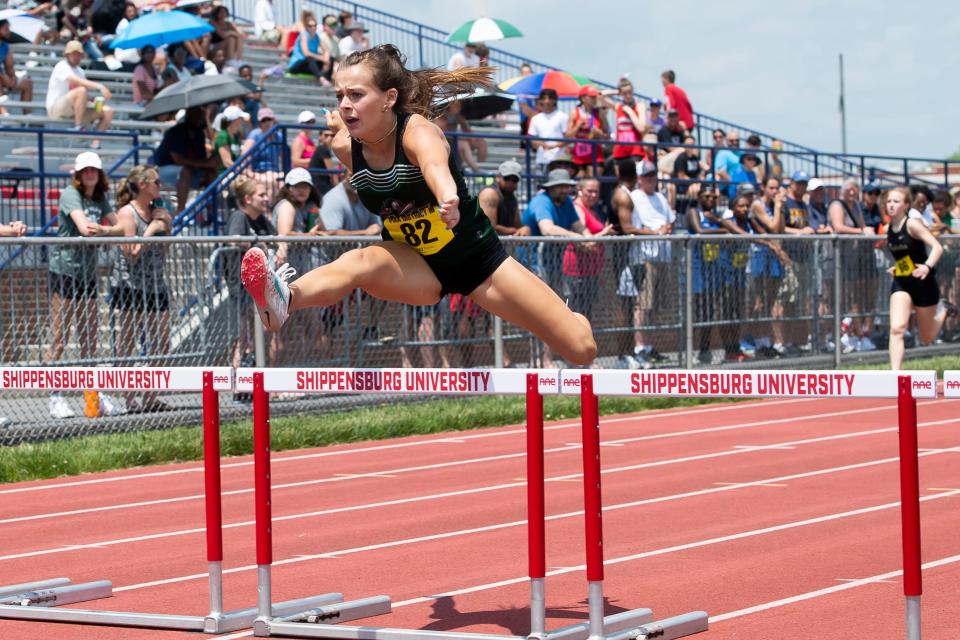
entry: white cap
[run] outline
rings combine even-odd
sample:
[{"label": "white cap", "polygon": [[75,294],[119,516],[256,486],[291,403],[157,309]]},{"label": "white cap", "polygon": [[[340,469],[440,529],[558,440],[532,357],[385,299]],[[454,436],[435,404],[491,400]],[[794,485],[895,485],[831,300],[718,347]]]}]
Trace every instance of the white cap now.
[{"label": "white cap", "polygon": [[224,121],[231,122],[241,118],[247,120],[251,119],[250,118],[249,114],[238,107],[234,105],[229,105],[223,112]]},{"label": "white cap", "polygon": [[75,159],[74,171],[78,172],[86,168],[92,167],[102,171],[102,161],[99,155],[93,152],[81,152]]},{"label": "white cap", "polygon": [[313,120],[314,122],[317,118],[314,112],[308,110],[304,110],[299,113],[297,119],[298,123],[303,124]]},{"label": "white cap", "polygon": [[312,185],[312,179],[309,172],[303,168],[295,168],[286,174],[285,180],[285,184],[292,186],[303,183],[307,183]]},{"label": "white cap", "polygon": [[807,186],[807,191],[810,192],[814,191],[825,186],[823,181],[820,179],[815,177],[810,179]]}]

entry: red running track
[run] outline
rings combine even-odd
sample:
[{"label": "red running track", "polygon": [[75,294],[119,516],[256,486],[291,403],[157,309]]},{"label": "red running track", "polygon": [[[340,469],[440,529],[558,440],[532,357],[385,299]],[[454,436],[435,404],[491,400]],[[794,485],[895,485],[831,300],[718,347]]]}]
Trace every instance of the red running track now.
[{"label": "red running track", "polygon": [[[775,400],[608,417],[601,420],[607,613],[644,606],[662,618],[700,608],[711,613],[711,629],[697,638],[844,639],[903,637],[896,405],[892,400]],[[509,427],[276,454],[273,460],[274,600],[341,591],[349,598],[388,593],[395,612],[362,624],[525,635],[528,630],[523,429]],[[111,579],[116,587],[114,598],[75,606],[101,609],[204,615],[206,603],[201,464],[183,464],[0,487],[0,585],[65,575],[76,581]],[[960,636],[960,402],[940,399],[918,402],[924,569],[923,623],[925,640],[954,640]],[[547,586],[548,628],[587,619],[578,421],[548,424],[546,432]],[[238,457],[223,464],[226,606],[231,609],[255,605],[252,460]],[[0,639],[185,639],[194,633],[0,621]]]}]

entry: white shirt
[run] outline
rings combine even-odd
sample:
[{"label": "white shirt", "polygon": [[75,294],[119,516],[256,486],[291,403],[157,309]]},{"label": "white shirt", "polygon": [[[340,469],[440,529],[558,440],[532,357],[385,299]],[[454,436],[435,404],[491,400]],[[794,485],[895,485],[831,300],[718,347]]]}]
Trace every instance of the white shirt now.
[{"label": "white shirt", "polygon": [[472,55],[468,55],[463,51],[459,51],[452,56],[448,62],[447,68],[450,72],[460,68],[467,67],[480,67],[480,57],[475,53]]},{"label": "white shirt", "polygon": [[[548,113],[540,112],[531,117],[528,129],[528,134],[535,137],[548,138],[564,138],[568,115],[558,110]],[[536,154],[536,163],[542,165],[546,165],[558,156],[562,147],[548,149],[538,148]]]},{"label": "white shirt", "polygon": [[[138,64],[140,60],[139,52],[137,48],[129,49],[115,48],[112,55],[121,62],[127,62],[133,64]],[[125,17],[119,22],[115,31],[117,38],[122,38],[124,32],[129,25],[129,22]]]},{"label": "white shirt", "polygon": [[[676,218],[675,212],[671,209],[665,197],[659,192],[649,195],[638,187],[629,193],[634,206],[631,218],[631,222],[634,227],[656,230],[667,224],[673,224]],[[662,241],[647,241],[632,244],[630,248],[630,260],[632,264],[638,264],[645,261],[660,262],[671,262],[672,258],[671,243]]]},{"label": "white shirt", "polygon": [[910,208],[908,214],[908,218],[913,218],[922,220],[924,224],[928,229],[933,227],[934,221],[932,213],[932,208],[928,206],[923,213],[914,208]]},{"label": "white shirt", "polygon": [[345,57],[355,51],[362,51],[366,48],[362,42],[358,43],[349,34],[340,40],[339,45],[340,56]]},{"label": "white shirt", "polygon": [[254,22],[254,36],[259,39],[265,31],[270,31],[276,29],[276,23],[273,5],[271,0],[257,0],[255,5]]},{"label": "white shirt", "polygon": [[46,99],[46,108],[49,114],[57,100],[66,95],[71,89],[69,81],[74,77],[85,79],[84,71],[80,68],[71,66],[68,61],[64,59],[58,62],[55,66],[49,78]]}]

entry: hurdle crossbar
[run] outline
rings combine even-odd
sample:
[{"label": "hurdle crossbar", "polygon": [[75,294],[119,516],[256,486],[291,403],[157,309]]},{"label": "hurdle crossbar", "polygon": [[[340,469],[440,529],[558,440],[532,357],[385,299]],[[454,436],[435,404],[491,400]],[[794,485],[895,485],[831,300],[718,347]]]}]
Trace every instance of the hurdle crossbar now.
[{"label": "hurdle crossbar", "polygon": [[[670,397],[726,397],[897,398],[899,410],[904,569],[904,591],[907,601],[907,640],[919,640],[920,606],[920,543],[916,398],[936,398],[936,371],[916,371],[906,375],[889,371],[677,370],[636,371],[608,370],[581,371],[567,370],[561,372],[561,394],[581,395],[582,409],[586,538],[587,542],[588,601],[591,629],[590,640],[625,640],[637,638],[677,638],[708,630],[708,615],[703,611],[690,612],[605,636],[600,621],[603,597],[602,525],[600,495],[599,396]],[[960,397],[960,378],[955,378]]]},{"label": "hurdle crossbar", "polygon": [[[66,367],[62,368],[0,368],[0,391],[82,391],[165,392],[201,392],[203,408],[204,474],[209,611],[206,616],[164,614],[57,608],[64,605],[112,597],[112,583],[107,580],[75,584],[65,577],[0,588],[0,618],[36,621],[184,630],[211,633],[223,633],[251,627],[257,614],[255,607],[229,612],[223,612],[222,563],[223,559],[220,478],[219,392],[232,390],[233,371],[230,367],[164,368],[147,368]],[[342,600],[342,594],[334,593],[318,597],[279,603],[274,608],[284,615],[308,607],[328,605]]]},{"label": "hurdle crossbar", "polygon": [[[330,368],[323,369],[237,369],[237,391],[253,391],[257,427],[262,436],[255,444],[258,455],[269,456],[267,432],[269,394],[276,392],[453,395],[526,395],[527,408],[528,565],[530,581],[531,633],[524,636],[324,624],[326,618],[340,619],[335,608],[325,616],[308,611],[302,615],[283,618],[269,612],[269,595],[261,601],[261,614],[253,627],[256,636],[280,635],[289,637],[395,640],[424,639],[447,640],[522,640],[527,637],[542,640],[587,640],[591,630],[588,623],[573,624],[550,631],[545,630],[545,535],[543,441],[543,395],[559,393],[560,370],[480,369],[364,369]],[[270,534],[269,525],[269,466],[267,457],[257,474],[263,492],[257,496],[258,539],[260,594],[269,594]],[[654,619],[650,609],[635,609],[608,616],[602,623],[607,633],[616,633],[635,628]],[[388,606],[373,615],[390,612],[389,599],[383,596]]]}]

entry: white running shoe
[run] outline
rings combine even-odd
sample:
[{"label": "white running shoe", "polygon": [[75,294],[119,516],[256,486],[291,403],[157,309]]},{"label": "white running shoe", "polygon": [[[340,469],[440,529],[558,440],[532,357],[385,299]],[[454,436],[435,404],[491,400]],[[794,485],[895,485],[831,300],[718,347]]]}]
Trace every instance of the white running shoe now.
[{"label": "white running shoe", "polygon": [[49,412],[52,418],[63,419],[74,417],[76,414],[70,407],[65,398],[62,395],[56,394],[50,396],[49,403]]},{"label": "white running shoe", "polygon": [[268,265],[266,256],[262,250],[255,246],[245,253],[241,266],[241,282],[254,301],[263,324],[270,331],[278,331],[283,325],[288,317],[288,307],[291,295],[287,282],[297,271],[287,263],[274,272]]},{"label": "white running shoe", "polygon": [[100,412],[101,416],[112,416],[123,415],[127,413],[126,409],[114,399],[102,393],[99,394]]},{"label": "white running shoe", "polygon": [[841,337],[841,349],[843,354],[848,354],[858,350],[859,340],[856,336],[851,336],[850,334],[844,333]]}]

